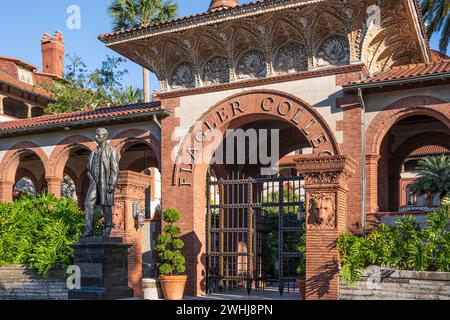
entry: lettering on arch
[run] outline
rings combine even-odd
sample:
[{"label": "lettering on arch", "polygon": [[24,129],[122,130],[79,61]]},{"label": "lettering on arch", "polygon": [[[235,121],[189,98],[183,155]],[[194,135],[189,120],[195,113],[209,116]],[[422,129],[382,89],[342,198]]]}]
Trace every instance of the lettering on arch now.
[{"label": "lettering on arch", "polygon": [[339,148],[331,131],[326,123],[318,113],[309,105],[297,98],[286,93],[267,90],[269,91],[255,91],[242,93],[229,98],[217,104],[201,116],[196,125],[191,128],[178,153],[175,166],[173,184],[179,186],[192,186],[195,168],[198,160],[205,161],[210,155],[203,155],[201,151],[215,149],[209,145],[215,142],[218,146],[218,141],[212,142],[211,134],[217,130],[224,132],[228,129],[236,129],[246,124],[257,120],[272,119],[281,120],[289,123],[298,129],[298,134],[304,136],[317,156],[326,155],[339,155]]}]

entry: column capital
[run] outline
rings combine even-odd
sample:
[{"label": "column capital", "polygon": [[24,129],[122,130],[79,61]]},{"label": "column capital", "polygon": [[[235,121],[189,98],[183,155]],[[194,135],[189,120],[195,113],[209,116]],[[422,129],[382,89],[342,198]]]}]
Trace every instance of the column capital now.
[{"label": "column capital", "polygon": [[378,161],[381,157],[381,155],[379,154],[366,154],[365,157],[366,157],[366,161],[369,162],[369,161],[372,162],[378,162]]},{"label": "column capital", "polygon": [[151,182],[150,181],[150,177],[146,175],[140,173],[129,171],[121,171],[119,174],[118,180],[116,188],[115,195],[119,197],[124,196],[130,196],[139,199],[145,197],[144,191],[150,186]]},{"label": "column capital", "polygon": [[294,160],[298,171],[305,176],[305,188],[322,188],[326,186],[333,187],[331,188],[340,187],[346,189],[347,185],[347,179],[355,173],[356,167],[356,162],[351,156],[324,156],[320,157],[314,156],[303,156]]}]

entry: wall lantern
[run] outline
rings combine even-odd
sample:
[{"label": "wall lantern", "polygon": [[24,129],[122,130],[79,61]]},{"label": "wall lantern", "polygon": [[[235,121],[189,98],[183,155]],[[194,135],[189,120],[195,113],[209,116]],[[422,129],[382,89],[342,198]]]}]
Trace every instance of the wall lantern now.
[{"label": "wall lantern", "polygon": [[140,209],[140,202],[133,202],[132,207],[133,218],[134,218],[137,226],[143,227],[145,224],[145,213],[144,211]]}]

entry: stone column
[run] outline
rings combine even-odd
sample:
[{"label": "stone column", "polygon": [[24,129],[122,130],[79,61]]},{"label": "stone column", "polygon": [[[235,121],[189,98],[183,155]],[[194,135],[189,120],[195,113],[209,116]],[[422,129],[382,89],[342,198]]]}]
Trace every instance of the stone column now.
[{"label": "stone column", "polygon": [[380,154],[366,154],[366,212],[371,213],[378,212],[379,208],[378,207],[378,162],[380,158]]},{"label": "stone column", "polygon": [[302,157],[295,160],[297,169],[304,177],[307,204],[306,205],[307,232],[306,257],[307,262],[306,271],[307,291],[306,296],[307,300],[325,299],[330,300],[339,299],[339,255],[335,245],[339,235],[347,230],[347,180],[355,171],[356,162],[352,158],[343,156],[330,156],[326,157]]},{"label": "stone column", "polygon": [[0,181],[0,202],[6,202],[4,203],[12,202],[13,200],[13,190],[14,182],[4,181]]},{"label": "stone column", "polygon": [[130,171],[120,172],[115,194],[115,204],[113,216],[113,226],[112,237],[122,237],[124,242],[132,245],[129,251],[128,259],[129,281],[129,285],[134,291],[136,297],[143,297],[142,282],[142,230],[133,216],[133,203],[138,202],[141,210],[145,210],[145,190],[151,185],[150,177],[146,175]]},{"label": "stone column", "polygon": [[61,188],[63,180],[62,178],[48,177],[46,177],[47,189],[48,192],[52,194],[57,198],[61,198]]},{"label": "stone column", "polygon": [[29,104],[26,104],[27,110],[27,118],[32,118],[32,113],[33,105]]},{"label": "stone column", "polygon": [[4,113],[4,106],[3,102],[6,97],[2,95],[0,95],[0,115],[3,115]]}]

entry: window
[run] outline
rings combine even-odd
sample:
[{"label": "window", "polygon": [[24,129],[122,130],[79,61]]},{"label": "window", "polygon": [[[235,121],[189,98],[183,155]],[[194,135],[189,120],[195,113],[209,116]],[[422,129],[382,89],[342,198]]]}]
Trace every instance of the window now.
[{"label": "window", "polygon": [[18,66],[18,68],[19,80],[23,82],[27,83],[31,85],[33,85],[33,79],[31,71],[28,70],[20,66]]}]

